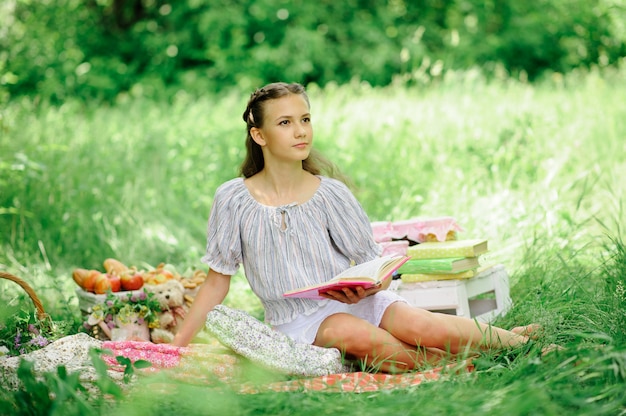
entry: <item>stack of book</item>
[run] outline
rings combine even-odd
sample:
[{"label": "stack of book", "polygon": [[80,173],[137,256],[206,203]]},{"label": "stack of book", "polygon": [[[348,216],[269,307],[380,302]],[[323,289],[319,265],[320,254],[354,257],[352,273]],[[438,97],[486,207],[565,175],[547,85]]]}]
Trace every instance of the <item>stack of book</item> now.
[{"label": "stack of book", "polygon": [[479,257],[488,251],[488,243],[486,239],[469,239],[465,240],[457,240],[426,242],[408,247],[406,255],[411,258],[397,271],[403,282],[414,282],[438,280],[465,279],[472,278],[488,267],[480,265]]}]

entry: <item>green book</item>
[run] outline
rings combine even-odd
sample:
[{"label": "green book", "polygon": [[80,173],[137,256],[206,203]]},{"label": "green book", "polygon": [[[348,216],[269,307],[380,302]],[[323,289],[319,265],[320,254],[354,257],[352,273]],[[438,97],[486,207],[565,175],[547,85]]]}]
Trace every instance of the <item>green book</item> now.
[{"label": "green book", "polygon": [[398,274],[422,274],[426,273],[433,274],[441,274],[458,273],[477,268],[479,265],[478,257],[458,257],[456,258],[419,259],[410,259],[398,269]]}]

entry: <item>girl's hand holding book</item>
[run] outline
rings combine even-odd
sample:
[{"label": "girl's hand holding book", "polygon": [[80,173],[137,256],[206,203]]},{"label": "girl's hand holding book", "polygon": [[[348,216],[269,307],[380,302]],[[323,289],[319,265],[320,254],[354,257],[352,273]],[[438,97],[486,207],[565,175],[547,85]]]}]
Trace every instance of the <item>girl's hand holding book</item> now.
[{"label": "girl's hand holding book", "polygon": [[361,286],[351,287],[345,287],[340,290],[331,290],[327,292],[319,294],[324,298],[337,301],[344,303],[351,304],[356,304],[361,300],[373,294],[378,292],[383,289],[381,285],[367,289],[365,289]]}]

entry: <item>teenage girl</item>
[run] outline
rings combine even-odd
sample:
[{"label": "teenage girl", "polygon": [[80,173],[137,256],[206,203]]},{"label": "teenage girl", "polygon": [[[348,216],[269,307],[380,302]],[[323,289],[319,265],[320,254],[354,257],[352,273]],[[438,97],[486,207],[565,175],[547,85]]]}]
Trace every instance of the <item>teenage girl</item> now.
[{"label": "teenage girl", "polygon": [[368,217],[345,183],[338,180],[334,166],[313,149],[313,131],[309,100],[303,87],[298,84],[274,83],[257,90],[251,95],[243,116],[247,129],[246,145],[247,155],[241,167],[241,176],[222,184],[216,191],[208,225],[207,249],[202,261],[209,265],[210,271],[173,343],[179,346],[186,346],[204,324],[207,313],[224,300],[229,290],[231,276],[243,265],[248,282],[265,307],[265,322],[299,342],[338,348],[346,355],[386,372],[406,371],[436,361],[447,354],[461,353],[467,348],[505,348],[518,346],[528,341],[526,334],[532,327],[519,327],[509,331],[452,315],[434,313],[411,306],[396,293],[382,289],[331,291],[323,301],[282,297],[283,292],[328,280],[351,265],[351,261],[361,263],[379,256],[382,248],[375,243]]}]

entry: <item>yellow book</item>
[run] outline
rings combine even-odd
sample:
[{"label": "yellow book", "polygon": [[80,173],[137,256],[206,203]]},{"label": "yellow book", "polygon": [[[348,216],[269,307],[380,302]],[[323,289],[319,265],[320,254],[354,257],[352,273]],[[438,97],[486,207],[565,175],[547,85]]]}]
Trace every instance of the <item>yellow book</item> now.
[{"label": "yellow book", "polygon": [[446,280],[458,280],[469,279],[477,276],[481,273],[490,268],[494,265],[487,265],[485,266],[481,266],[475,269],[473,269],[463,272],[452,274],[418,274],[420,273],[412,274],[403,274],[400,276],[402,282],[407,283],[425,282],[429,281]]},{"label": "yellow book", "polygon": [[427,259],[446,258],[469,257],[476,257],[488,251],[488,243],[486,239],[469,239],[467,240],[455,240],[439,242],[426,242],[412,246],[407,249],[407,255],[414,259]]}]

